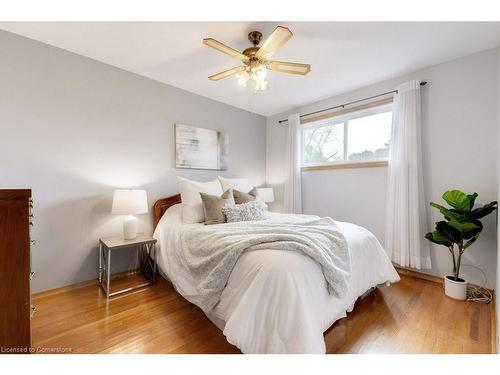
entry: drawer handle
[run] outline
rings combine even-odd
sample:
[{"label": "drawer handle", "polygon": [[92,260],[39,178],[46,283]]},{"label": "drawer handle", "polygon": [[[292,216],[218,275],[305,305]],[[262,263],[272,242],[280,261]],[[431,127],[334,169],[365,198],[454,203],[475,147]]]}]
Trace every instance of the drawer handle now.
[{"label": "drawer handle", "polygon": [[32,280],[36,273],[33,271],[31,271],[29,277],[30,280]]},{"label": "drawer handle", "polygon": [[35,305],[31,305],[31,311],[30,318],[34,318],[33,317],[37,311],[37,309]]}]

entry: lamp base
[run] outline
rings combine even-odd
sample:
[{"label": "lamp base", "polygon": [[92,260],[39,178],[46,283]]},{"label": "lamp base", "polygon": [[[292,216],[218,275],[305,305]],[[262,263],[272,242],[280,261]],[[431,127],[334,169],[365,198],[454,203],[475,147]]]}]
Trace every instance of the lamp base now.
[{"label": "lamp base", "polygon": [[123,225],[123,236],[125,240],[135,239],[137,236],[138,222],[137,218],[133,215],[128,215],[124,218]]}]

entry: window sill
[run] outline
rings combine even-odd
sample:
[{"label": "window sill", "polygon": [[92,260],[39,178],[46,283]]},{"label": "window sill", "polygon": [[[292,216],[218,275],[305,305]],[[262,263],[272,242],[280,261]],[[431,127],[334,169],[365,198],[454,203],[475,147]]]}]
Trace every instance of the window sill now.
[{"label": "window sill", "polygon": [[342,169],[366,168],[381,167],[388,167],[388,161],[368,161],[366,162],[343,163],[324,165],[312,166],[302,167],[300,171],[315,171],[319,170]]}]

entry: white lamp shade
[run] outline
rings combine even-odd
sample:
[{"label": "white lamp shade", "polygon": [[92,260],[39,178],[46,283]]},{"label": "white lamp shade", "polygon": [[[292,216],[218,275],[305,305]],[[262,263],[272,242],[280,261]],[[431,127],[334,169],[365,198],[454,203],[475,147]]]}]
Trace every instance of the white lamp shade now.
[{"label": "white lamp shade", "polygon": [[147,194],[145,190],[115,190],[113,197],[112,210],[112,214],[125,215],[144,214],[148,212]]},{"label": "white lamp shade", "polygon": [[257,197],[261,200],[266,203],[274,202],[274,192],[273,188],[257,188]]}]

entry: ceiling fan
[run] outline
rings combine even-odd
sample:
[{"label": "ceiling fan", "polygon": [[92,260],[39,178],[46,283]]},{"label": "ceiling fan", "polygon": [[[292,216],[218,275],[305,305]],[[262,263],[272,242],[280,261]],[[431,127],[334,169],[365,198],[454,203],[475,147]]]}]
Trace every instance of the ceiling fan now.
[{"label": "ceiling fan", "polygon": [[216,81],[233,75],[237,75],[239,84],[246,87],[248,79],[254,82],[256,91],[268,90],[269,86],[267,79],[267,69],[274,71],[292,74],[305,75],[310,72],[310,64],[305,64],[292,62],[274,61],[270,60],[274,53],[286,43],[293,35],[290,29],[278,25],[271,35],[259,47],[262,37],[262,33],[258,31],[253,31],[248,34],[248,38],[253,45],[241,52],[234,49],[212,38],[206,38],[202,40],[204,44],[243,62],[243,65],[212,75],[208,77],[211,81]]}]

